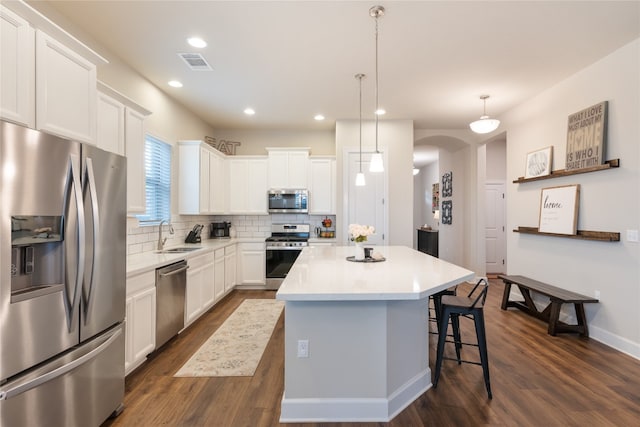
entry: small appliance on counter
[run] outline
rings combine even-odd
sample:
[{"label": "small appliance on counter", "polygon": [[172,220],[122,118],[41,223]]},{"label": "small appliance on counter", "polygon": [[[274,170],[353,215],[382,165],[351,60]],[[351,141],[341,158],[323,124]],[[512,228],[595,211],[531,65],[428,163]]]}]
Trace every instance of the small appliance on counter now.
[{"label": "small appliance on counter", "polygon": [[210,224],[210,238],[214,239],[221,238],[230,238],[230,234],[231,222],[214,222]]},{"label": "small appliance on counter", "polygon": [[201,232],[204,227],[204,225],[196,224],[191,231],[190,231],[185,240],[185,243],[200,243],[201,241]]}]

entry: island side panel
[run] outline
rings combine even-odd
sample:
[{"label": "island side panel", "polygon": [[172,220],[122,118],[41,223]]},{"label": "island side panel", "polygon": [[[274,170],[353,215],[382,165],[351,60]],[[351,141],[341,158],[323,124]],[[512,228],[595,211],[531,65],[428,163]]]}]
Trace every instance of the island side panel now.
[{"label": "island side panel", "polygon": [[[361,302],[351,301],[294,302],[287,301],[285,307],[285,394],[287,398],[343,398],[350,397],[367,398],[386,397],[386,301]],[[297,358],[298,340],[309,340],[309,358]]]},{"label": "island side panel", "polygon": [[[285,302],[285,388],[282,405],[281,422],[343,421],[388,421],[412,402],[431,386],[431,374],[428,363],[428,299],[415,301],[351,301]],[[309,340],[309,358],[297,358],[298,340]]]},{"label": "island side panel", "polygon": [[394,416],[401,411],[418,397],[431,387],[431,371],[429,367],[429,330],[428,297],[417,301],[389,301],[387,312],[387,382],[390,415]]}]

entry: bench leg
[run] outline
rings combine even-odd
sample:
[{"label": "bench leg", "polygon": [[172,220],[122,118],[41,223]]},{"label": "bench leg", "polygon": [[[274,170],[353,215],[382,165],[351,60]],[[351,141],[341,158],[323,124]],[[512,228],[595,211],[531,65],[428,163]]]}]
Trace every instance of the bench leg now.
[{"label": "bench leg", "polygon": [[504,282],[504,286],[503,297],[501,307],[502,310],[507,310],[511,286],[511,282]]},{"label": "bench leg", "polygon": [[580,330],[580,334],[582,337],[589,338],[588,327],[583,303],[574,303],[577,321],[578,327]]},{"label": "bench leg", "polygon": [[563,302],[552,300],[550,304],[551,304],[551,308],[549,317],[548,334],[552,336],[556,336],[556,329],[558,325],[559,320],[559,316],[562,303]]}]

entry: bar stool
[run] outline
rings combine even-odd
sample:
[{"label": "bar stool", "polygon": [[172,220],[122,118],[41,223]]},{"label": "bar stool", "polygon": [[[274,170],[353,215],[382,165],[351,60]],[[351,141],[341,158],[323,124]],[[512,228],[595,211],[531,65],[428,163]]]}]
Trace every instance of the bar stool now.
[{"label": "bar stool", "polygon": [[[433,309],[434,315],[431,315],[431,309],[429,315],[429,321],[436,323],[436,330],[439,330],[441,311],[442,311],[441,302],[443,295],[456,295],[457,290],[457,286],[439,292],[432,295],[431,294],[429,298],[433,300]],[[437,332],[430,332],[428,333],[436,335],[439,333]]]},{"label": "bar stool", "polygon": [[[483,369],[484,379],[489,399],[492,399],[490,384],[484,317],[483,309],[489,285],[485,279],[480,279],[467,296],[443,295],[441,301],[442,309],[439,326],[439,334],[436,363],[433,387],[437,387],[442,365],[443,359],[457,360],[458,364],[467,363],[481,365]],[[461,342],[459,319],[460,315],[474,319],[477,340],[477,344]],[[444,346],[446,341],[449,318],[451,321],[456,353],[456,359],[444,358]],[[462,345],[478,346],[480,357],[480,363],[461,359],[460,352]]]}]

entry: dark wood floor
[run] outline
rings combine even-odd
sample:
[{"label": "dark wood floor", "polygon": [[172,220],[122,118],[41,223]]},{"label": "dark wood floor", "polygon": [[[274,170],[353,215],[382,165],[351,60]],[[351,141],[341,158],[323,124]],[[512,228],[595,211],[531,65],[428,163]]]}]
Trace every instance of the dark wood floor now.
[{"label": "dark wood floor", "polygon": [[[546,324],[517,310],[500,311],[501,283],[491,279],[491,287],[485,310],[493,399],[488,401],[483,381],[481,367],[445,361],[438,389],[430,389],[389,423],[349,423],[283,424],[283,426],[388,426],[392,427],[451,426],[640,426],[640,362],[595,341],[568,334],[552,337],[546,333]],[[279,425],[280,400],[283,392],[283,320],[281,316],[254,377],[176,378],[172,376],[235,309],[246,298],[273,298],[275,293],[268,291],[234,291],[181,335],[171,341],[126,380],[125,410],[117,419],[107,421],[103,426],[237,426],[266,427]],[[472,321],[463,318],[461,328],[469,340],[473,333]],[[431,364],[434,368],[436,335],[431,335]],[[462,353],[476,357],[477,349],[467,346]]]}]

